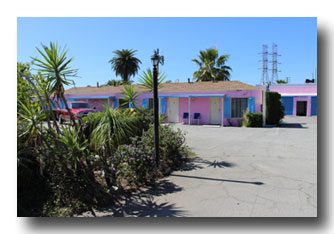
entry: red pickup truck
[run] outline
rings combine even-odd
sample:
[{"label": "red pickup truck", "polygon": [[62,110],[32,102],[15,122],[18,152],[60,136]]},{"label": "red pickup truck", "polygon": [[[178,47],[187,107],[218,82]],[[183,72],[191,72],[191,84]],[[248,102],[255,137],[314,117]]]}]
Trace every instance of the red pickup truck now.
[{"label": "red pickup truck", "polygon": [[[71,112],[76,120],[88,115],[96,112],[96,108],[94,106],[93,108],[86,102],[67,102],[69,108]],[[69,121],[70,121],[70,117],[67,110],[65,108],[63,109],[58,109],[57,111],[57,115],[60,122]]]}]

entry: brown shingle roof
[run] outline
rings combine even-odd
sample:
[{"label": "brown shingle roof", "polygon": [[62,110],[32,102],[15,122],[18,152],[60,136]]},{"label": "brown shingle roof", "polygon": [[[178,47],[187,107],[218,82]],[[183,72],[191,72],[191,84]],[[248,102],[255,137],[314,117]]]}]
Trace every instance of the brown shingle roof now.
[{"label": "brown shingle roof", "polygon": [[[166,83],[163,87],[159,89],[159,92],[212,92],[223,91],[246,90],[261,90],[261,88],[243,83],[239,81],[221,81],[216,83],[210,82],[178,83]],[[118,94],[122,93],[123,87],[122,85],[117,87],[113,86],[91,87],[82,87],[72,88],[65,91],[65,95],[71,95],[94,94]],[[134,85],[138,91],[145,92],[145,88],[140,85]]]}]

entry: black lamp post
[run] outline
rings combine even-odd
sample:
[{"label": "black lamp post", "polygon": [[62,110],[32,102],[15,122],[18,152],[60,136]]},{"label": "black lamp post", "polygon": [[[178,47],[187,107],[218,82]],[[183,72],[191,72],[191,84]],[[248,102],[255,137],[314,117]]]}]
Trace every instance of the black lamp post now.
[{"label": "black lamp post", "polygon": [[153,65],[153,94],[154,114],[154,139],[155,151],[156,163],[158,167],[159,165],[159,158],[160,160],[159,153],[159,112],[158,107],[159,109],[158,90],[158,69],[159,63],[163,64],[163,56],[159,56],[159,50],[157,49],[154,53],[151,58]]}]

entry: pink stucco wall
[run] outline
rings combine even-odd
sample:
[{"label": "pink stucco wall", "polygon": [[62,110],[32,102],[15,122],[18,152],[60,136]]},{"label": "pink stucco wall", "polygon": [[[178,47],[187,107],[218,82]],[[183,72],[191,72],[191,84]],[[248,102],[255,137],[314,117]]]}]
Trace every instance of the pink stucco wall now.
[{"label": "pink stucco wall", "polygon": [[107,100],[105,99],[88,99],[88,103],[93,107],[96,107],[96,110],[99,111],[103,111],[104,109],[104,105],[108,104],[107,103]]},{"label": "pink stucco wall", "polygon": [[[210,98],[190,98],[191,101],[190,116],[192,120],[194,117],[194,113],[200,113],[200,124],[208,124],[210,119]],[[183,114],[188,111],[188,107],[189,99],[187,98],[179,98],[179,121],[182,122],[183,120]]]},{"label": "pink stucco wall", "polygon": [[268,90],[273,91],[280,93],[283,97],[286,96],[293,96],[293,115],[296,116],[297,110],[297,101],[306,101],[307,103],[307,116],[311,116],[311,96],[317,96],[317,84],[279,84],[270,86]]},{"label": "pink stucco wall", "polygon": [[273,85],[269,87],[270,91],[274,91],[279,93],[283,95],[286,94],[306,94],[304,95],[311,94],[317,94],[317,84],[299,84],[301,85],[295,84],[284,84],[280,85]]},{"label": "pink stucco wall", "polygon": [[[200,124],[210,124],[210,97],[192,97],[191,100],[191,108],[190,106],[191,114],[191,118],[193,119],[195,113],[200,113],[201,117]],[[214,93],[217,94],[225,94],[225,97],[238,98],[242,98],[255,97],[255,112],[261,112],[262,97],[262,93],[261,89],[256,91],[240,91],[218,92]],[[188,112],[188,98],[180,97],[179,100],[179,122],[183,123],[183,113]],[[233,126],[239,126],[239,119],[229,119]],[[225,104],[221,103],[221,119],[224,112],[223,108]],[[224,125],[226,126],[230,125],[228,120],[224,117]],[[205,94],[202,92],[195,93],[182,93],[182,95],[189,94]],[[169,93],[165,95],[180,95],[180,93]],[[167,104],[167,114],[168,112],[168,102]],[[194,120],[191,124],[195,124]],[[215,94],[213,93],[205,93],[208,94]]]}]

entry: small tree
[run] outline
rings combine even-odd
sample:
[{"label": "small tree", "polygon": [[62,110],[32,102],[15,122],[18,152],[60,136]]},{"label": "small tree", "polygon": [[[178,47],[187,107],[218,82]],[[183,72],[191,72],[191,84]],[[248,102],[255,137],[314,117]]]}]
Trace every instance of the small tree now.
[{"label": "small tree", "polygon": [[277,80],[276,83],[279,84],[287,84],[289,82],[285,80]]},{"label": "small tree", "polygon": [[281,121],[280,120],[284,118],[284,106],[282,105],[281,96],[279,93],[275,92],[266,92],[266,107],[267,105],[266,112],[266,123],[269,124],[277,124]]}]

